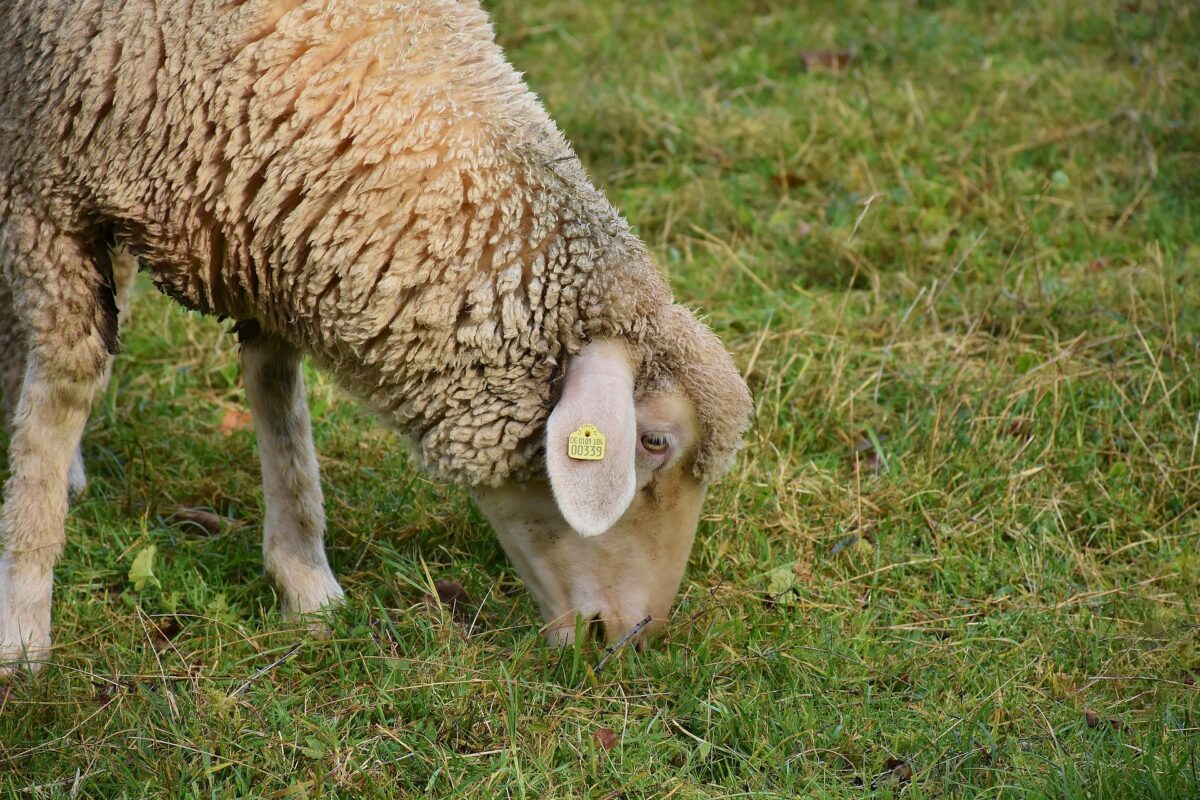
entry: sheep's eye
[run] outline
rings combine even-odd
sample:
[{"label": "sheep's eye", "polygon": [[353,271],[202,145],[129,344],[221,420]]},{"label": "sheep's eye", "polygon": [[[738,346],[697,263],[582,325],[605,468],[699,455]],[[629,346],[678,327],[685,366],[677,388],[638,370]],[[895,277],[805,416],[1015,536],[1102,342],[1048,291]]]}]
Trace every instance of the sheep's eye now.
[{"label": "sheep's eye", "polygon": [[641,440],[642,446],[648,451],[654,453],[660,453],[666,450],[669,444],[669,440],[664,434],[658,433],[647,433],[642,435]]}]

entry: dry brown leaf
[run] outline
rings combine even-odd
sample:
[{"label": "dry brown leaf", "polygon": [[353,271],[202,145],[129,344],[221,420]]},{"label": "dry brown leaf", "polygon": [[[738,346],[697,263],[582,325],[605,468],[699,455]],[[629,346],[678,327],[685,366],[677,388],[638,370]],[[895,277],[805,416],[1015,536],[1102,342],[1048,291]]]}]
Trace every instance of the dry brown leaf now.
[{"label": "dry brown leaf", "polygon": [[96,701],[101,707],[105,707],[111,704],[121,690],[121,687],[112,683],[104,682],[97,687],[96,696]]},{"label": "dry brown leaf", "polygon": [[804,184],[805,180],[803,176],[796,172],[788,170],[776,173],[775,177],[775,181],[780,190],[796,188]]},{"label": "dry brown leaf", "polygon": [[1118,718],[1110,718],[1106,720],[1093,710],[1087,709],[1084,713],[1087,726],[1093,728],[1099,728],[1106,724],[1114,730],[1126,734],[1129,730],[1128,726]]},{"label": "dry brown leaf", "polygon": [[593,738],[597,746],[606,751],[610,751],[618,744],[618,739],[614,731],[610,728],[606,727],[602,727],[594,731]]},{"label": "dry brown leaf", "polygon": [[[453,580],[440,580],[435,582],[435,588],[438,603],[449,607],[452,616],[460,621],[466,620],[468,614],[468,607],[471,602],[471,598],[460,582]],[[431,604],[435,599],[430,595],[426,594],[424,599]]]},{"label": "dry brown leaf", "polygon": [[151,634],[151,640],[156,648],[162,648],[177,637],[184,627],[177,616],[171,615],[161,617],[156,617],[153,621],[154,628]]},{"label": "dry brown leaf", "polygon": [[223,528],[235,526],[235,521],[204,508],[177,506],[168,511],[168,521],[180,528],[194,528],[208,535],[217,535]]}]

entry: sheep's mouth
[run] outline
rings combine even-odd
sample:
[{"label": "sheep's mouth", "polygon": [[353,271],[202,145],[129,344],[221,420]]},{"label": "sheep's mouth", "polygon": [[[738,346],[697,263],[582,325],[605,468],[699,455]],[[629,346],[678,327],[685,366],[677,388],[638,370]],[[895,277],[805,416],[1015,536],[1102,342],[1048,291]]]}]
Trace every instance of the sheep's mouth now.
[{"label": "sheep's mouth", "polygon": [[630,646],[640,653],[646,649],[651,639],[651,626],[655,621],[653,616],[648,614],[631,624],[631,620],[625,617],[611,618],[607,620],[601,612],[591,616],[587,621],[586,633],[596,642],[604,644],[610,649]]},{"label": "sheep's mouth", "polygon": [[596,612],[589,615],[578,613],[575,617],[576,621],[574,625],[560,625],[549,629],[546,633],[551,644],[569,645],[579,639],[591,641],[612,651],[630,647],[641,653],[646,650],[654,636],[653,629],[661,625],[662,621],[648,614],[631,625],[631,620],[623,616],[608,616],[603,612]]}]

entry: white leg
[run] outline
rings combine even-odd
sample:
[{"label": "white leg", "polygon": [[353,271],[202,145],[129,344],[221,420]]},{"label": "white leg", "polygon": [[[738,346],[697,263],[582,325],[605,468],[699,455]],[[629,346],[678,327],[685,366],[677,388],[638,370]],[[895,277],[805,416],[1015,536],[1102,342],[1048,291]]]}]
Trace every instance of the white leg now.
[{"label": "white leg", "polygon": [[340,604],[344,595],[329,567],[323,545],[325,522],[322,493],[299,352],[278,339],[260,332],[252,321],[238,325],[242,343],[242,361],[246,390],[252,411],[262,467],[265,512],[263,550],[266,569],[274,579],[288,611],[307,614]]},{"label": "white leg", "polygon": [[107,281],[83,246],[42,221],[9,218],[0,234],[0,259],[8,271],[16,316],[27,336],[24,377],[13,419],[10,447],[10,476],[6,484],[0,529],[0,676],[40,667],[49,652],[53,566],[63,548],[69,471],[110,353],[116,349],[116,319],[103,295]]}]

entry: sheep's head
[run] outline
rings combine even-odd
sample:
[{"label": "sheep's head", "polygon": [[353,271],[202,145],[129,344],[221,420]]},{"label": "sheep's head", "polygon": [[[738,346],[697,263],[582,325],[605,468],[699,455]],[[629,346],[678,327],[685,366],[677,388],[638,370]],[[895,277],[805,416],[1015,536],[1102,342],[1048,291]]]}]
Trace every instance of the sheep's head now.
[{"label": "sheep's head", "polygon": [[719,341],[687,311],[675,306],[665,317],[674,318],[652,346],[630,346],[619,340],[598,340],[589,344],[568,363],[561,396],[548,421],[546,433],[546,479],[476,491],[477,500],[540,607],[551,642],[570,642],[574,639],[577,617],[600,626],[606,639],[616,641],[650,617],[632,640],[639,647],[664,624],[679,586],[692,545],[707,484],[727,468],[741,440],[751,409],[748,389]]}]

